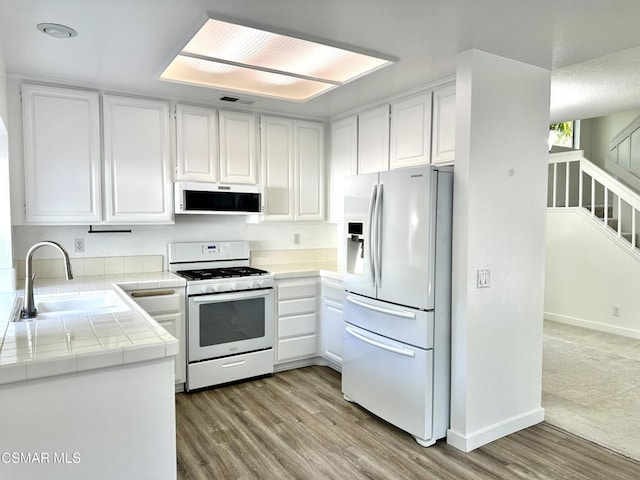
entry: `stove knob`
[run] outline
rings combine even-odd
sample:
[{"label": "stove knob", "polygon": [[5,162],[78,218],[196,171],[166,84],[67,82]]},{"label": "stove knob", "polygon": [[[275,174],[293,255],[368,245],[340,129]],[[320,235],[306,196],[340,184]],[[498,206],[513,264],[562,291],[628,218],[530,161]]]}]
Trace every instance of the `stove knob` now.
[{"label": "stove knob", "polygon": [[236,290],[236,284],[234,283],[230,283],[228,286],[228,290],[232,291]]},{"label": "stove knob", "polygon": [[264,280],[258,280],[256,281],[257,287],[263,287],[264,285]]},{"label": "stove knob", "polygon": [[207,287],[208,286],[204,285],[200,287],[200,292],[203,293],[208,293]]},{"label": "stove knob", "polygon": [[219,288],[217,287],[220,287],[216,284],[214,284],[209,286],[209,291],[213,293],[213,292],[217,292]]},{"label": "stove knob", "polygon": [[251,289],[256,288],[257,284],[257,282],[251,281],[247,281],[246,283],[246,287],[247,289]]}]

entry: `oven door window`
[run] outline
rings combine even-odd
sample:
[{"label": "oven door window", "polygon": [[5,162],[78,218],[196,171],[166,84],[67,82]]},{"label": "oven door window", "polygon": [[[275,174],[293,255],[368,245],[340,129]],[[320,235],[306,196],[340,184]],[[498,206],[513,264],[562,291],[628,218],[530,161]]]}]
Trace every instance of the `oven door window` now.
[{"label": "oven door window", "polygon": [[207,303],[199,305],[199,346],[204,347],[264,337],[265,333],[265,298],[255,298],[215,303]]}]

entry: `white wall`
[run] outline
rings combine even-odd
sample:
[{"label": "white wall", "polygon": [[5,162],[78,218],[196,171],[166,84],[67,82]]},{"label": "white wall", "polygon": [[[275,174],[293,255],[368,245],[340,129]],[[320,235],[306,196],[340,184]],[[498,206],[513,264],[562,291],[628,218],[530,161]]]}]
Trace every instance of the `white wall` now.
[{"label": "white wall", "polygon": [[[609,237],[604,229],[582,212],[574,210],[549,210],[547,214],[547,242],[545,301],[545,318],[565,323],[632,337],[640,338],[640,303],[635,285],[640,277],[640,261]],[[613,306],[619,307],[620,316],[613,316]]]},{"label": "white wall", "polygon": [[4,61],[2,54],[2,50],[0,47],[0,291],[7,290],[13,290],[15,286],[15,276],[12,264],[11,213],[10,204],[10,197],[8,131],[7,81],[6,77]]},{"label": "white wall", "polygon": [[[541,406],[543,296],[548,144],[550,71],[473,50],[459,54],[457,76],[456,163],[454,177],[452,367],[451,425],[447,438],[449,443],[465,452],[515,431],[542,421],[544,413]],[[475,288],[478,269],[490,269],[490,288]],[[509,125],[509,134],[505,136],[504,125]]]},{"label": "white wall", "polygon": [[609,148],[609,142],[632,121],[640,114],[640,109],[634,109],[602,117],[593,118],[581,121],[581,148],[584,152],[585,157],[602,168],[604,168],[605,159],[610,153]]}]

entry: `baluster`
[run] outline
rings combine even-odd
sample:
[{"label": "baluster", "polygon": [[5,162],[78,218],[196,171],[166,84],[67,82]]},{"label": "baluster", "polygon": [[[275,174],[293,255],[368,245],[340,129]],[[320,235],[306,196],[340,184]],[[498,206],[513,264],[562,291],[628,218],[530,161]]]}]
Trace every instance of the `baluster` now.
[{"label": "baluster", "polygon": [[569,197],[570,175],[570,162],[566,162],[565,165],[565,208],[569,208],[570,204],[569,203]]},{"label": "baluster", "polygon": [[553,163],[553,186],[552,201],[552,205],[554,208],[557,207],[557,163]]}]

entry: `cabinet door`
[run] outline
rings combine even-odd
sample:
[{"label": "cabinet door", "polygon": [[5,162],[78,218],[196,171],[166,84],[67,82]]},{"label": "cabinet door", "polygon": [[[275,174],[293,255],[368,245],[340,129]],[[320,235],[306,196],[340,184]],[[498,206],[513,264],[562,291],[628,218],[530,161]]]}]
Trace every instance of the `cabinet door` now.
[{"label": "cabinet door", "polygon": [[429,164],[430,158],[431,116],[431,90],[399,100],[391,104],[390,164],[390,169],[412,166]]},{"label": "cabinet door", "polygon": [[454,84],[434,90],[432,149],[432,163],[436,164],[453,163],[455,156],[455,139],[456,117],[456,88]]},{"label": "cabinet door", "polygon": [[289,119],[266,116],[261,116],[261,151],[262,181],[264,186],[265,204],[264,220],[281,220],[290,221],[294,220],[294,200],[295,196],[294,175],[294,121]]},{"label": "cabinet door", "polygon": [[295,151],[296,155],[295,186],[296,197],[295,206],[295,219],[301,221],[320,221],[324,220],[324,125],[317,122],[295,121]]},{"label": "cabinet door", "polygon": [[97,92],[24,84],[22,90],[25,181],[26,221],[30,223],[55,223],[64,224],[101,222],[99,99]]},{"label": "cabinet door", "polygon": [[104,119],[105,183],[106,221],[113,223],[172,223],[172,188],[170,171],[169,128],[169,102],[108,95],[103,95]]},{"label": "cabinet door", "polygon": [[255,116],[251,113],[220,111],[219,116],[220,142],[220,181],[228,183],[257,184],[256,151],[255,152],[256,132]]},{"label": "cabinet door", "polygon": [[335,223],[342,223],[344,216],[344,177],[357,174],[358,147],[357,116],[356,115],[335,121],[331,125],[331,146],[330,169],[330,188],[329,221]]},{"label": "cabinet door", "polygon": [[217,182],[219,177],[218,172],[218,156],[219,152],[218,141],[218,119],[216,110],[208,108],[184,105],[176,105],[176,123],[177,163],[176,180],[187,180],[211,182]]},{"label": "cabinet door", "polygon": [[323,278],[321,284],[322,299],[321,306],[321,335],[322,355],[335,364],[341,365],[342,359],[342,341],[344,327],[343,322],[343,304],[344,292],[342,282],[332,279]]},{"label": "cabinet door", "polygon": [[184,339],[185,335],[182,331],[182,314],[178,312],[177,313],[158,315],[154,315],[153,318],[166,330],[179,341],[179,354],[173,358],[175,358],[175,384],[186,382],[186,362],[184,354]]},{"label": "cabinet door", "polygon": [[362,113],[358,115],[358,174],[389,170],[389,105],[384,105]]}]

